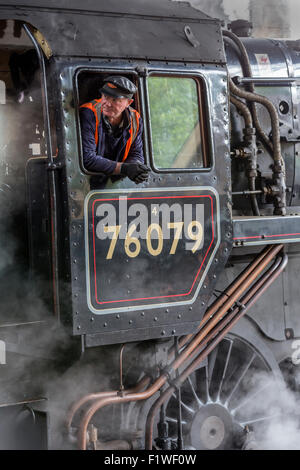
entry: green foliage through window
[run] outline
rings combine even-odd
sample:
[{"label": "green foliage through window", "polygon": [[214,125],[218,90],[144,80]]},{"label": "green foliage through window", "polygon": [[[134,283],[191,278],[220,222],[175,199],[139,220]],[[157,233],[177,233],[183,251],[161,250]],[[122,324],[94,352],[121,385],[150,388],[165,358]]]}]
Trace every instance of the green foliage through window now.
[{"label": "green foliage through window", "polygon": [[155,76],[151,76],[148,80],[148,88],[149,96],[153,151],[153,156],[155,164],[158,168],[198,168],[203,167],[203,161],[201,145],[201,138],[199,118],[199,105],[196,80],[190,78],[186,78]]}]

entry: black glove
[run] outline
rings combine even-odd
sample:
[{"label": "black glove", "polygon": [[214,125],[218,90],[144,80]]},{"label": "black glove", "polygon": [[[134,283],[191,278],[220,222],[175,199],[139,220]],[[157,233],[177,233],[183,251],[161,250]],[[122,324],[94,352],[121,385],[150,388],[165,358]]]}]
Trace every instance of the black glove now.
[{"label": "black glove", "polygon": [[137,184],[147,180],[148,178],[148,173],[151,171],[150,168],[143,164],[139,163],[123,163],[120,170],[120,174],[128,177]]}]

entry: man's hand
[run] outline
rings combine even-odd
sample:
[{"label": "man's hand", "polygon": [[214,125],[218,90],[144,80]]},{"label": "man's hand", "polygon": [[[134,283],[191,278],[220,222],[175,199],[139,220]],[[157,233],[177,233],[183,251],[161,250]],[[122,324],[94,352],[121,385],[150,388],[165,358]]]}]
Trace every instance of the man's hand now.
[{"label": "man's hand", "polygon": [[148,175],[150,171],[151,171],[149,167],[143,164],[139,163],[122,163],[120,170],[120,174],[128,177],[137,184],[145,181],[148,179]]}]

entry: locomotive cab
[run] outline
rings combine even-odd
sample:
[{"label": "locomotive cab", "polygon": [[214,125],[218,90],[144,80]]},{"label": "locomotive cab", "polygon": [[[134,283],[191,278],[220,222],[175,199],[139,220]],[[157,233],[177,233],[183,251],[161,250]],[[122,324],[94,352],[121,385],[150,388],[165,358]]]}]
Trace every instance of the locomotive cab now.
[{"label": "locomotive cab", "polygon": [[[217,181],[212,153],[211,130],[208,125],[207,84],[208,70],[200,73],[184,68],[179,64],[170,68],[164,63],[149,65],[137,60],[131,67],[133,75],[123,66],[129,77],[134,79],[138,85],[139,94],[135,98],[135,105],[143,117],[144,127],[144,153],[146,161],[153,171],[147,183],[136,185],[128,179],[110,178],[87,171],[84,167],[80,143],[80,125],[78,125],[79,159],[83,173],[82,184],[89,185],[90,192],[85,193],[85,234],[86,260],[81,260],[76,247],[76,260],[79,285],[84,261],[87,267],[87,294],[89,307],[91,311],[92,329],[80,324],[83,306],[78,304],[75,334],[84,327],[87,342],[89,337],[88,331],[93,332],[93,341],[97,341],[95,333],[99,328],[98,340],[106,342],[109,337],[108,330],[117,328],[118,322],[126,335],[142,334],[144,324],[153,329],[155,335],[168,335],[182,317],[178,310],[182,306],[186,322],[193,319],[192,306],[203,281],[202,272],[213,269],[212,257],[218,248],[220,236],[220,226],[216,215],[220,209],[219,197],[213,186],[207,186],[207,193],[192,187],[202,179]],[[79,105],[87,100],[83,90],[92,88],[89,84],[92,80],[98,87],[105,76],[120,72],[120,64],[110,61],[109,67],[101,62],[92,70],[85,70],[83,64],[75,74],[78,85]],[[83,246],[77,228],[77,220],[74,219],[73,236],[77,233],[76,246]],[[78,205],[78,199],[84,191],[72,191],[74,201]],[[188,249],[190,258],[184,271],[182,261],[187,254]],[[160,324],[172,324],[171,328],[158,330]],[[78,210],[78,224],[82,223],[81,215]],[[107,238],[106,232],[108,225],[111,233]],[[106,330],[102,336],[103,320]],[[78,294],[77,299],[82,300],[83,296]],[[152,318],[151,310],[156,312]]]},{"label": "locomotive cab", "polygon": [[[30,265],[30,275],[45,288],[41,296],[58,321],[73,335],[79,337],[86,346],[123,342],[124,338],[135,340],[152,338],[192,332],[207,305],[217,274],[228,258],[231,244],[230,185],[221,181],[224,171],[230,178],[230,164],[226,69],[219,23],[198,12],[199,20],[203,20],[203,43],[199,44],[204,63],[198,66],[199,50],[193,50],[192,29],[177,18],[173,26],[185,35],[178,40],[178,49],[173,49],[173,43],[155,20],[152,27],[157,28],[157,42],[160,34],[166,35],[164,49],[159,51],[154,43],[147,42],[148,29],[143,43],[148,50],[136,48],[134,37],[125,44],[119,41],[119,50],[109,51],[104,43],[93,60],[84,58],[88,45],[80,40],[81,55],[72,43],[67,58],[61,54],[63,39],[52,34],[43,36],[40,30],[48,30],[43,16],[32,26],[8,20],[9,28],[22,31],[20,51],[11,54],[9,60],[11,85],[14,104],[21,125],[26,122],[31,130],[21,135],[34,141],[24,145],[34,156],[26,162],[22,158],[18,168],[23,180],[23,210],[24,220],[23,253],[28,252],[25,264]],[[142,140],[145,162],[152,171],[147,183],[136,185],[127,178],[109,178],[90,171],[84,166],[79,111],[81,104],[99,96],[99,89],[105,77],[116,74],[128,76],[138,87],[133,106],[141,115],[143,126]],[[141,28],[141,23],[125,18],[124,29]],[[10,187],[6,172],[8,167],[4,155],[3,164],[6,188]],[[110,30],[110,22],[103,17],[103,35]],[[25,113],[27,101],[37,115],[31,116]],[[206,46],[209,40],[214,45],[208,53]],[[146,16],[143,20],[148,28],[150,19]],[[193,18],[188,8],[186,20]],[[224,158],[217,161],[218,153],[224,154]],[[52,286],[50,290],[45,287],[50,281]],[[20,141],[17,153],[22,153]],[[168,13],[164,12],[162,18],[168,18]]]}]

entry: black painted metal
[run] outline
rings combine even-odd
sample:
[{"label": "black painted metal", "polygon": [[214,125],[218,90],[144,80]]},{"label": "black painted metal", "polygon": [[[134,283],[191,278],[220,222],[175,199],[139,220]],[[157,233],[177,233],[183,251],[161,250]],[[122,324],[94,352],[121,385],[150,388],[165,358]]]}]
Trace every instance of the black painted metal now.
[{"label": "black painted metal", "polygon": [[[27,195],[28,221],[29,251],[30,268],[33,273],[38,273],[38,276],[51,283],[51,248],[49,236],[49,221],[50,223],[49,208],[47,158],[35,158],[28,159],[26,167]],[[50,290],[47,288],[49,297]]]},{"label": "black painted metal", "polygon": [[235,246],[259,245],[283,243],[294,243],[300,241],[300,214],[287,216],[283,218],[271,216],[263,217],[253,217],[233,218],[233,239]]},{"label": "black painted metal", "polygon": [[[286,168],[286,182],[288,191],[287,198],[287,204],[291,206],[299,206],[299,192],[295,186],[297,180],[296,176],[298,163],[296,157],[297,147],[300,138],[299,125],[299,88],[300,66],[299,55],[292,42],[276,40],[245,38],[241,39],[248,52],[253,78],[243,77],[239,56],[236,46],[227,39],[225,43],[225,47],[228,64],[229,74],[242,84],[254,83],[256,92],[267,97],[277,108],[279,118],[282,152]],[[258,176],[256,189],[261,189],[261,182],[269,179],[271,175],[271,167],[273,163],[271,155],[261,145],[258,156]],[[232,167],[233,192],[247,189],[247,182],[244,176],[243,164],[242,160],[234,159]],[[232,119],[232,135],[231,144],[232,148],[238,147],[242,139],[242,131],[243,123],[241,118],[236,114],[236,110],[232,107],[231,115]],[[249,201],[245,198],[239,198],[235,197],[233,205],[234,215],[238,216],[251,214]],[[271,134],[271,129],[269,117],[264,108],[258,104],[257,110],[260,123],[267,136]],[[263,215],[270,215],[270,209],[266,202],[271,202],[265,198],[257,197]]]},{"label": "black painted metal", "polygon": [[256,84],[273,85],[279,84],[281,85],[285,85],[293,83],[293,82],[297,82],[297,78],[286,77],[251,77],[253,78],[247,77],[242,77],[236,76],[238,77],[234,77],[234,81],[238,84],[245,84],[252,83]]},{"label": "black painted metal", "polygon": [[[56,91],[56,102],[59,160],[66,167],[60,170],[58,198],[60,207],[59,225],[62,241],[59,247],[60,278],[71,287],[64,292],[63,322],[71,326],[74,335],[88,335],[87,343],[106,343],[109,336],[117,343],[116,332],[121,330],[119,340],[124,340],[124,332],[131,331],[130,340],[148,338],[150,328],[155,337],[176,332],[176,325],[184,325],[184,332],[194,328],[195,321],[200,319],[212,292],[214,282],[225,263],[231,248],[229,125],[227,102],[228,91],[219,23],[185,5],[153,4],[149,10],[146,2],[132,1],[126,3],[112,2],[109,6],[104,2],[89,2],[84,12],[78,2],[59,3],[60,11],[53,2],[48,8],[36,1],[24,7],[15,2],[1,5],[0,15],[11,19],[18,9],[18,20],[26,13],[26,20],[41,29],[53,50],[54,56],[48,65],[52,88]],[[150,307],[146,304],[130,311],[124,303],[119,310],[102,313],[88,303],[86,268],[89,257],[84,253],[86,246],[84,203],[90,192],[91,176],[81,169],[81,147],[78,118],[78,74],[83,71],[128,73],[138,78],[141,111],[145,124],[144,140],[146,159],[153,169],[150,181],[141,188],[141,192],[160,194],[162,189],[175,192],[179,190],[205,191],[212,187],[216,192],[216,217],[220,226],[220,244],[206,273],[194,304]],[[155,170],[152,163],[147,90],[147,75],[153,71],[174,74],[181,76],[200,76],[205,82],[205,99],[210,159],[211,165],[201,171],[177,170],[173,172]],[[291,111],[295,108],[293,92],[300,69],[298,55],[287,43],[243,38],[254,73],[253,80],[260,90],[278,105],[283,101],[288,104],[289,111],[282,115],[282,136],[284,140],[288,184],[293,204],[297,203],[299,197],[293,197],[297,167],[294,154],[295,124],[297,120]],[[234,243],[244,245],[252,243],[263,244],[281,240],[285,242],[297,241],[296,235],[291,238],[285,235],[286,221],[291,229],[287,232],[297,234],[298,219],[290,216],[283,221],[266,217],[255,219],[234,218]],[[232,44],[227,46],[227,58],[230,75],[242,77],[237,51]],[[268,77],[258,76],[260,72],[256,54],[268,55],[274,82],[266,83]],[[135,187],[129,180],[107,184],[106,189],[121,194],[132,194]],[[233,164],[233,192],[246,194],[247,185]],[[236,215],[246,214],[249,208],[246,199],[235,193],[233,210]],[[259,160],[262,175],[270,175],[271,157],[264,153]],[[242,123],[240,118],[235,116],[231,144],[240,141]],[[270,126],[264,110],[260,109],[260,116],[267,133]],[[118,22],[118,33],[112,43],[109,36],[117,33],[111,24]],[[184,35],[184,31],[192,33],[192,45]],[[181,284],[178,272],[173,286]],[[126,29],[126,42],[119,37]],[[270,207],[261,202],[267,215]],[[148,42],[150,30],[154,40]],[[113,31],[109,35],[106,27]],[[85,27],[88,18],[89,29]],[[86,55],[90,58],[77,58]]]},{"label": "black painted metal", "polygon": [[[242,40],[248,50],[254,78],[243,78],[237,49],[227,41],[226,51],[229,73],[245,86],[250,80],[256,87],[256,91],[268,97],[278,109],[281,125],[281,144],[286,165],[288,213],[284,218],[271,216],[272,208],[260,183],[272,175],[272,158],[263,147],[258,155],[259,176],[255,191],[260,207],[261,217],[251,217],[247,179],[241,159],[230,160],[230,151],[238,147],[243,137],[243,119],[232,106],[231,113],[231,135],[229,123],[227,73],[219,22],[184,4],[160,0],[86,1],[83,8],[81,0],[54,0],[51,5],[35,0],[22,4],[17,0],[0,3],[0,18],[25,21],[40,29],[50,44],[54,57],[42,64],[45,93],[50,92],[50,103],[45,101],[46,120],[51,105],[55,110],[58,151],[55,159],[48,140],[48,160],[54,195],[57,199],[57,227],[54,244],[58,254],[57,273],[59,277],[61,319],[68,333],[80,339],[81,355],[87,357],[92,347],[184,335],[195,331],[214,293],[225,289],[241,272],[240,262],[248,263],[254,251],[267,244],[284,243],[291,259],[287,272],[273,284],[268,297],[262,297],[244,319],[234,327],[234,334],[250,343],[278,371],[278,362],[291,354],[291,345],[286,339],[300,335],[299,308],[299,253],[296,246],[300,241],[300,163],[299,90],[300,64],[299,45],[289,41],[277,41],[247,38]],[[126,259],[120,251],[113,264],[97,267],[105,283],[104,293],[112,300],[122,300],[118,307],[100,308],[90,287],[95,285],[95,271],[90,264],[93,254],[89,200],[105,198],[104,194],[135,197],[189,196],[193,195],[211,197],[213,201],[213,213],[206,208],[204,227],[206,247],[212,225],[216,238],[207,256],[197,294],[186,303],[145,300],[141,293],[157,289],[154,283],[160,278],[162,292],[178,293],[197,264],[197,258],[185,255],[181,246],[175,266],[165,266],[166,258],[154,265],[144,250],[142,260],[131,259],[125,273]],[[107,183],[105,187],[92,185],[92,175],[83,170],[78,115],[79,96],[78,81],[81,73],[111,73],[115,72],[135,76],[139,90],[139,106],[144,122],[144,144],[146,160],[152,171],[148,182],[137,187],[127,179]],[[200,78],[204,83],[204,103],[209,166],[198,170],[158,170],[153,163],[147,87],[147,78],[151,72]],[[32,267],[43,264],[45,275],[49,276],[50,257],[48,247],[50,228],[45,162],[36,159],[28,163],[28,208],[31,231],[32,260],[39,255]],[[5,325],[0,332],[7,338],[13,329],[17,337],[23,337],[22,321]],[[153,352],[141,357],[140,372],[144,367],[143,360],[156,373],[155,367],[159,362]],[[33,334],[38,337],[43,327],[48,330],[48,316],[31,323]],[[259,117],[264,130],[268,135],[271,129],[268,114],[258,105]],[[8,353],[28,354],[27,345],[8,342]],[[138,304],[129,295],[139,282],[140,296],[145,302]],[[103,246],[98,245],[94,255],[100,260]],[[72,350],[70,363],[79,357]],[[157,340],[157,351],[162,354],[161,342]],[[33,355],[42,358],[43,354],[34,349]],[[41,220],[43,235],[38,241]],[[127,298],[112,297],[122,292]],[[52,131],[46,121],[49,137]],[[151,355],[151,367],[146,359]],[[58,328],[53,334],[58,336]]]},{"label": "black painted metal", "polygon": [[33,44],[39,60],[42,92],[44,124],[44,128],[47,145],[47,151],[48,169],[49,173],[48,177],[49,183],[49,194],[51,233],[51,254],[52,273],[53,285],[53,308],[56,318],[59,319],[60,315],[59,282],[58,253],[58,233],[57,206],[57,201],[56,178],[53,171],[54,167],[54,157],[52,147],[52,139],[49,112],[48,89],[45,62],[44,56],[35,38],[26,24],[22,24],[23,28]]},{"label": "black painted metal", "polygon": [[[171,60],[202,61],[219,63],[224,61],[224,53],[220,30],[220,21],[213,19],[185,4],[167,1],[126,0],[121,2],[116,0],[110,1],[101,0],[85,2],[84,6],[77,0],[47,3],[33,0],[25,3],[17,1],[2,3],[0,7],[0,17],[6,19],[15,19],[28,22],[41,31],[49,43],[54,55],[71,56],[97,57],[141,58]],[[187,26],[191,28],[194,36],[199,43],[199,47],[195,48],[186,38],[184,30]]]},{"label": "black painted metal", "polygon": [[[64,292],[63,323],[72,326],[73,335],[88,335],[91,339],[85,342],[95,344],[106,343],[109,336],[117,342],[115,331],[137,331],[130,335],[131,340],[149,337],[150,327],[155,337],[171,334],[177,329],[173,325],[185,324],[184,332],[188,332],[202,315],[211,294],[214,281],[227,258],[231,246],[229,138],[228,127],[226,70],[223,65],[222,48],[219,43],[220,37],[219,24],[199,13],[192,17],[190,8],[184,7],[181,19],[177,7],[172,11],[172,21],[165,6],[158,7],[154,16],[143,4],[143,16],[141,10],[129,11],[134,2],[128,3],[124,14],[125,5],[98,6],[94,16],[90,14],[96,7],[82,13],[76,1],[58,13],[53,4],[50,8],[45,8],[32,1],[32,8],[27,9],[27,20],[41,29],[52,48],[55,56],[74,55],[73,58],[54,57],[48,65],[52,85],[57,91],[58,146],[60,164],[66,164],[66,168],[61,170],[59,195],[61,211],[59,222],[64,239],[60,245],[60,276],[64,283],[71,281],[71,289]],[[149,183],[143,186],[142,191],[154,190],[157,195],[161,189],[186,188],[216,188],[218,196],[221,246],[214,255],[218,262],[212,262],[194,305],[148,308],[145,304],[133,311],[124,307],[104,313],[88,307],[87,297],[86,268],[87,258],[84,254],[86,241],[83,210],[84,202],[90,190],[90,175],[82,171],[81,161],[81,146],[77,111],[78,101],[77,78],[81,71],[127,73],[137,77],[140,91],[139,99],[145,126],[144,139],[146,158],[153,170]],[[198,172],[186,170],[158,171],[153,166],[151,154],[147,85],[147,76],[153,71],[188,76],[200,76],[205,82],[206,117],[209,123],[208,134],[211,166]],[[246,38],[242,39],[248,51],[253,72],[253,80],[259,92],[267,96],[276,105],[280,113],[282,142],[287,171],[288,201],[294,206],[298,204],[297,177],[298,169],[295,143],[298,139],[297,86],[300,69],[298,53],[286,42]],[[246,198],[247,184],[239,170],[239,165],[233,162],[232,173],[234,196],[233,202],[234,226],[233,245],[263,244],[280,242],[289,243],[298,241],[298,217],[292,216],[296,208],[289,212],[289,216],[283,220],[270,217],[271,205],[265,204],[263,195],[259,192],[258,199],[264,216],[258,219],[248,218],[250,206]],[[163,47],[157,48],[155,42],[151,43],[151,53],[147,51],[147,29],[144,22],[152,22],[152,30],[160,41],[164,38],[156,28],[158,18],[166,34],[174,32],[173,27],[187,27],[186,20],[190,20],[190,30],[193,34],[194,48],[187,40],[182,29],[182,45],[178,48],[172,38],[172,45],[163,41]],[[141,36],[139,42],[129,36],[127,41],[114,40],[117,49],[110,47],[93,32],[93,20],[97,21],[97,30],[105,32],[105,27],[111,27],[113,21],[120,21],[119,13],[127,21],[125,29]],[[229,71],[232,76],[239,76],[240,82],[246,82],[248,78],[243,78],[237,52],[234,45],[227,43],[226,50]],[[259,157],[259,169],[263,177],[270,177],[272,159],[264,150]],[[135,187],[127,180],[107,185],[106,189],[129,195]],[[231,145],[235,145],[241,138],[243,124],[239,116],[232,114],[234,124]],[[258,61],[261,56],[268,59],[266,68],[273,73],[271,82],[259,66]],[[264,109],[259,108],[259,116],[266,132],[270,132],[270,125]],[[95,56],[97,44],[97,56],[109,55],[109,59],[87,59],[74,57],[80,55]],[[13,12],[8,13],[9,6],[1,5],[0,13],[8,19]],[[89,32],[79,21],[86,20],[85,13],[89,20]],[[85,42],[83,33],[95,40]],[[166,57],[168,61],[144,60]],[[69,20],[68,27],[63,30],[62,25]],[[287,103],[287,110],[283,107],[281,112],[282,103]],[[120,332],[120,341],[124,340],[124,335]],[[20,16],[26,10],[19,8]],[[103,28],[99,28],[99,22],[103,22]],[[209,65],[217,61],[220,65]],[[178,58],[182,61],[169,62]],[[210,33],[215,37],[212,43]],[[210,40],[210,48],[205,42]],[[57,24],[53,29],[54,18]],[[192,64],[196,59],[199,64]]]},{"label": "black painted metal", "polygon": [[[192,332],[196,323],[202,316],[212,292],[213,285],[229,254],[231,245],[231,223],[229,206],[229,181],[222,178],[224,174],[230,175],[228,139],[227,85],[226,71],[223,67],[206,65],[200,67],[179,63],[173,64],[161,63],[92,60],[94,72],[110,72],[136,73],[136,70],[154,70],[166,73],[203,77],[205,81],[206,114],[210,116],[208,132],[210,159],[212,166],[201,171],[181,171],[158,173],[153,169],[148,183],[143,184],[139,190],[147,195],[150,190],[157,194],[168,189],[175,194],[187,190],[198,191],[203,194],[213,188],[216,193],[216,220],[220,225],[220,244],[217,248],[194,303],[179,305],[171,305],[152,307],[145,305],[129,309],[125,307],[102,314],[88,307],[86,288],[86,259],[84,251],[86,244],[83,207],[90,190],[90,176],[82,172],[80,164],[80,144],[76,130],[78,123],[78,112],[74,105],[74,85],[78,71],[91,68],[89,61],[67,61],[57,58],[55,65],[59,75],[59,85],[61,96],[59,105],[63,143],[63,150],[66,160],[66,176],[69,210],[68,217],[70,230],[69,234],[70,272],[72,299],[64,315],[66,323],[72,318],[73,334],[80,334],[92,335],[91,339],[86,339],[89,345],[91,340],[93,345],[107,343],[107,339],[113,333],[114,342],[124,342],[124,333],[129,330],[131,341],[173,334],[181,323],[189,325]],[[126,179],[120,182],[108,183],[105,190],[114,190],[114,194],[130,194],[137,188],[133,183]],[[148,106],[145,94],[140,93],[142,115],[146,125],[148,121]],[[146,139],[150,132],[145,125],[145,146],[147,162],[151,166],[148,143]],[[131,290],[134,286],[136,273],[133,266],[128,273],[131,279]],[[181,270],[177,270],[172,281],[175,285],[180,283]],[[141,90],[145,83],[146,77],[140,76]],[[216,165],[216,155],[224,155]],[[189,331],[187,325],[183,331]]]}]

